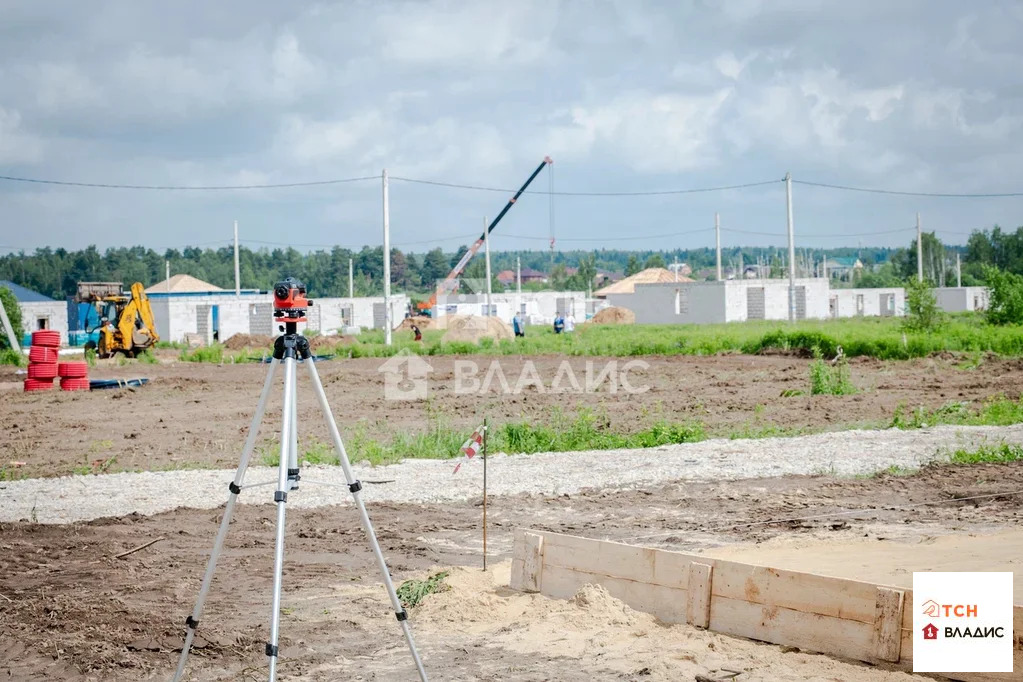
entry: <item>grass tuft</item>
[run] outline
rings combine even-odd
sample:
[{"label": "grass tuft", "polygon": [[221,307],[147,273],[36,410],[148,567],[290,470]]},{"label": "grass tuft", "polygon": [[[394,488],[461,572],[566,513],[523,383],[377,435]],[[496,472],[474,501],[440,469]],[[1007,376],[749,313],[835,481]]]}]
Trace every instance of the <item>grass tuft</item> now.
[{"label": "grass tuft", "polygon": [[1023,461],[1023,446],[1016,444],[1002,443],[996,446],[984,445],[974,450],[958,449],[950,454],[948,460],[950,464],[966,465],[984,463],[1007,463]]},{"label": "grass tuft", "polygon": [[427,595],[449,589],[449,587],[443,584],[443,580],[450,574],[446,571],[432,575],[425,580],[412,579],[403,582],[396,591],[398,597],[405,609],[412,609],[422,602]]}]

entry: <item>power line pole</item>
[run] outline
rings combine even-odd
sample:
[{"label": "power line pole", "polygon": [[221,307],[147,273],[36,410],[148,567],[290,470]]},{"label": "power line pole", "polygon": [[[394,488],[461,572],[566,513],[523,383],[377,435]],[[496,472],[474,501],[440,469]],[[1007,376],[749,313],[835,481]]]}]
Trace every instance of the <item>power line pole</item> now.
[{"label": "power line pole", "polygon": [[392,342],[392,332],[390,302],[390,254],[389,213],[388,176],[386,168],[382,172],[383,232],[383,270],[384,300],[385,345],[391,346]]},{"label": "power line pole", "polygon": [[917,242],[917,248],[918,282],[923,282],[922,232],[920,213],[916,213]]},{"label": "power line pole", "polygon": [[791,322],[795,322],[796,316],[795,275],[795,259],[794,236],[791,179],[791,174],[787,172],[785,177],[786,189],[787,218],[789,274],[789,317]]},{"label": "power line pole", "polygon": [[715,212],[715,225],[716,247],[716,273],[717,281],[722,281],[722,261],[721,252],[720,225],[719,214]]},{"label": "power line pole", "polygon": [[240,287],[239,248],[238,225],[238,221],[234,220],[234,270],[235,282],[236,296],[240,296]]},{"label": "power line pole", "polygon": [[962,288],[961,267],[961,259],[960,254],[957,250],[956,257],[956,261],[957,283],[957,288]]},{"label": "power line pole", "polygon": [[354,298],[354,273],[353,260],[351,257],[349,260],[349,273],[348,277],[349,281],[349,298]]}]

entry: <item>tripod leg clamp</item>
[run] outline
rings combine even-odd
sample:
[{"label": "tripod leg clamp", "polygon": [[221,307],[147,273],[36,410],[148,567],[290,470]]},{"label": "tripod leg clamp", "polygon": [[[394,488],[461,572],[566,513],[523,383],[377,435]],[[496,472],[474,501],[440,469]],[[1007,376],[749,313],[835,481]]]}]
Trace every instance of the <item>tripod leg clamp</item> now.
[{"label": "tripod leg clamp", "polygon": [[241,494],[242,488],[232,481],[228,486],[231,493],[236,495]]},{"label": "tripod leg clamp", "polygon": [[279,649],[277,645],[272,645],[270,642],[266,643],[265,652],[268,657],[277,657]]},{"label": "tripod leg clamp", "polygon": [[401,612],[396,612],[396,618],[399,622],[408,620],[408,615],[404,608]]},{"label": "tripod leg clamp", "polygon": [[287,502],[287,492],[283,491],[275,491],[274,496],[274,502]]},{"label": "tripod leg clamp", "polygon": [[349,489],[351,493],[355,493],[361,491],[362,487],[361,481],[356,480],[355,482],[349,485]]},{"label": "tripod leg clamp", "polygon": [[186,619],[186,626],[190,629],[194,630],[198,628],[199,621],[195,620],[190,614]]}]

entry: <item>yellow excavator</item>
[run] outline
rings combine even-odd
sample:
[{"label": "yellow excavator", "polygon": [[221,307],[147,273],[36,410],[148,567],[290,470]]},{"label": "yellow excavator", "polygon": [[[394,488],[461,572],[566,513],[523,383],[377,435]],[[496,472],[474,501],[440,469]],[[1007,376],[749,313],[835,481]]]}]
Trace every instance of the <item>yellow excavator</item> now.
[{"label": "yellow excavator", "polygon": [[131,287],[130,296],[122,293],[120,283],[94,282],[81,282],[78,286],[77,301],[92,304],[100,322],[94,329],[85,329],[90,333],[98,333],[98,339],[88,341],[85,347],[95,349],[99,358],[108,358],[120,351],[127,357],[133,357],[153,346],[159,341],[152,309],[142,283],[136,282]]}]

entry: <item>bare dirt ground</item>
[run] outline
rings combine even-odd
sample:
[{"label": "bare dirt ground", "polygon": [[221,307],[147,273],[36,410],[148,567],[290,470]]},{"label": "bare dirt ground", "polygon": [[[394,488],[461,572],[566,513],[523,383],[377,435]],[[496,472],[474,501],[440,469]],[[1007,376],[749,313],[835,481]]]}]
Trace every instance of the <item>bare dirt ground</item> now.
[{"label": "bare dirt ground", "polygon": [[[398,433],[425,432],[433,419],[464,429],[474,427],[485,413],[493,420],[549,421],[556,408],[570,414],[581,406],[606,415],[610,429],[633,432],[660,420],[702,422],[711,435],[729,435],[744,430],[775,426],[789,429],[838,427],[889,422],[898,405],[936,407],[950,401],[978,401],[1000,393],[1016,399],[1023,388],[1023,360],[987,359],[977,366],[952,358],[932,358],[900,363],[853,358],[851,365],[852,380],[862,391],[852,396],[780,397],[783,391],[808,388],[808,360],[789,356],[735,356],[705,357],[583,358],[501,356],[460,358],[478,363],[482,380],[492,361],[498,360],[511,387],[516,384],[527,361],[533,362],[546,390],[531,387],[518,394],[498,394],[496,380],[483,395],[455,392],[454,357],[430,357],[429,399],[417,401],[386,401],[380,359],[336,360],[317,364],[331,405],[346,436],[359,429],[365,435],[385,442]],[[7,427],[0,432],[0,469],[15,477],[195,467],[234,468],[265,376],[265,364],[215,365],[176,362],[167,352],[159,365],[102,363],[91,371],[92,378],[147,377],[152,381],[143,388],[73,393],[22,393],[15,369],[0,368],[0,420]],[[648,365],[628,370],[630,385],[650,388],[643,393],[609,392],[606,382],[600,391],[578,394],[549,391],[564,361],[583,386],[588,362],[599,372],[605,362],[617,361],[620,367],[632,359]],[[304,372],[299,375],[300,437],[328,440],[312,394],[305,389]],[[279,424],[280,390],[274,390],[262,433],[271,437]],[[571,386],[563,377],[558,386]]]},{"label": "bare dirt ground", "polygon": [[[453,567],[450,591],[428,597],[410,616],[427,665],[435,680],[692,680],[697,673],[713,677],[740,670],[739,680],[910,680],[909,675],[676,626],[668,627],[627,609],[598,590],[586,589],[570,603],[508,592],[502,565],[480,574],[480,507],[473,504],[443,505],[374,504],[369,510],[397,581]],[[220,512],[180,509],[148,518],[135,516],[67,525],[0,524],[0,673],[11,679],[126,680],[169,679]],[[513,528],[527,527],[690,550],[790,539],[857,543],[882,539],[916,543],[946,533],[991,532],[1018,525],[1023,515],[1023,496],[998,496],[963,502],[964,497],[1023,489],[1023,464],[927,468],[913,477],[882,475],[870,478],[792,477],[716,483],[679,484],[647,490],[591,492],[562,497],[512,496],[491,499],[490,559],[495,563],[510,557]],[[289,511],[282,635],[282,679],[412,680],[414,675],[352,507]],[[261,679],[266,674],[262,647],[266,637],[272,566],[274,511],[271,505],[239,507],[200,631],[203,637],[191,666],[194,680]],[[865,510],[833,518],[772,523],[759,522],[815,516],[845,509]],[[112,556],[157,538],[155,545],[120,559]]]}]

